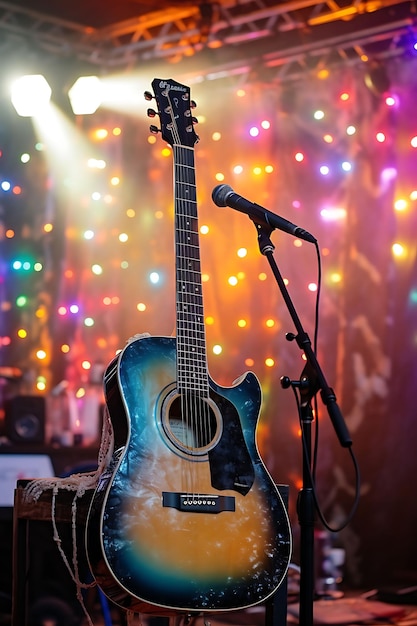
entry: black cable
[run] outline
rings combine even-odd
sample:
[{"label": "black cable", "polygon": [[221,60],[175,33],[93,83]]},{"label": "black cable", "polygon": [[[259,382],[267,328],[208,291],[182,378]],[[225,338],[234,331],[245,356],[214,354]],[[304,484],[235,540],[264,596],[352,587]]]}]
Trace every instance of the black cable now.
[{"label": "black cable", "polygon": [[[344,522],[339,527],[332,527],[326,519],[324,514],[321,509],[315,485],[319,443],[319,414],[317,394],[314,397],[314,407],[315,431],[313,453],[311,467],[308,468],[312,487],[313,496],[318,516],[325,528],[331,532],[339,532],[349,524],[356,512],[359,502],[361,479],[359,465],[351,446],[348,447],[355,473],[355,497],[351,509]],[[322,281],[322,267],[319,246],[315,243],[317,258],[318,271],[317,284],[317,291],[315,307],[315,322],[314,327],[313,350],[317,354],[319,327],[319,318],[320,300]],[[303,449],[305,454],[307,454],[307,449],[304,432],[301,408],[301,401],[296,389],[293,389],[296,400],[301,429]]]}]

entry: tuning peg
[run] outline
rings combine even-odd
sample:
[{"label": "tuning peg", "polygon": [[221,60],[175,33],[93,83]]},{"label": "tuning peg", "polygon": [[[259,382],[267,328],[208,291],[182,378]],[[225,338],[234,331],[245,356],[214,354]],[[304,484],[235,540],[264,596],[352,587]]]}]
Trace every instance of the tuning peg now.
[{"label": "tuning peg", "polygon": [[193,116],[192,118],[192,122],[195,124],[199,123],[198,122],[198,119],[197,118]]},{"label": "tuning peg", "polygon": [[152,118],[156,116],[157,114],[157,112],[153,109],[148,107],[147,112],[148,117]]},{"label": "tuning peg", "polygon": [[150,125],[149,129],[152,134],[157,134],[161,131],[160,130],[157,126],[153,125]]},{"label": "tuning peg", "polygon": [[190,106],[192,109],[197,107],[197,105],[195,101],[193,100],[190,101]]},{"label": "tuning peg", "polygon": [[145,90],[144,95],[145,100],[150,101],[152,100],[154,96],[153,95],[151,92],[147,91],[146,92]]}]

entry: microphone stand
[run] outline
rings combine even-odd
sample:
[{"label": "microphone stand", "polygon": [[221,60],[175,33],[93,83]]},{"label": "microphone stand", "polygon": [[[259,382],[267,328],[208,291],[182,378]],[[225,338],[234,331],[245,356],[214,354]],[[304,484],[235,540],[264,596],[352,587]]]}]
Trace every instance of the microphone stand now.
[{"label": "microphone stand", "polygon": [[312,348],[310,339],[303,328],[273,255],[274,247],[270,239],[270,234],[274,229],[266,223],[250,216],[257,230],[260,252],[267,258],[298,334],[288,333],[286,338],[291,341],[295,339],[298,345],[304,352],[307,362],[299,381],[290,381],[287,376],[281,379],[283,388],[291,386],[299,387],[301,402],[300,415],[302,423],[303,443],[302,457],[303,465],[303,485],[298,495],[297,506],[297,512],[300,529],[300,587],[299,610],[299,626],[313,626],[313,605],[315,588],[314,565],[314,544],[315,504],[312,480],[311,441],[311,426],[314,418],[311,403],[312,399],[320,389],[321,396],[342,446],[347,447],[353,444],[337,403],[334,392],[328,385]]}]

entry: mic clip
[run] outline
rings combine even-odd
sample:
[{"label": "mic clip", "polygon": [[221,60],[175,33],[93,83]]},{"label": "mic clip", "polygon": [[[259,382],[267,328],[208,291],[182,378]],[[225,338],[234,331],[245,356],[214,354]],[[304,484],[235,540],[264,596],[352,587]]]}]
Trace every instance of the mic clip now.
[{"label": "mic clip", "polygon": [[249,219],[251,219],[255,226],[258,234],[258,243],[261,254],[266,255],[273,252],[275,248],[270,238],[270,236],[274,229],[271,226],[252,215],[249,215]]}]

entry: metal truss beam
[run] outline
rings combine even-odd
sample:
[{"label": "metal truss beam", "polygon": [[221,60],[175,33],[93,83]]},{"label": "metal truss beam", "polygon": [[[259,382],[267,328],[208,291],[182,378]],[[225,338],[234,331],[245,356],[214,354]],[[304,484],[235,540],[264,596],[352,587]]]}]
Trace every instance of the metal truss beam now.
[{"label": "metal truss beam", "polygon": [[322,2],[311,0],[295,0],[284,2],[277,0],[225,0],[169,8],[155,11],[99,29],[55,18],[0,0],[0,48],[9,47],[17,41],[23,46],[58,56],[71,57],[106,70],[119,70],[165,60],[181,60],[181,72],[203,76],[243,75],[254,70],[268,75],[269,80],[283,81],[319,67],[324,64],[355,63],[366,56],[382,58],[402,53],[414,29],[416,17],[415,1],[408,0],[329,0]]}]

